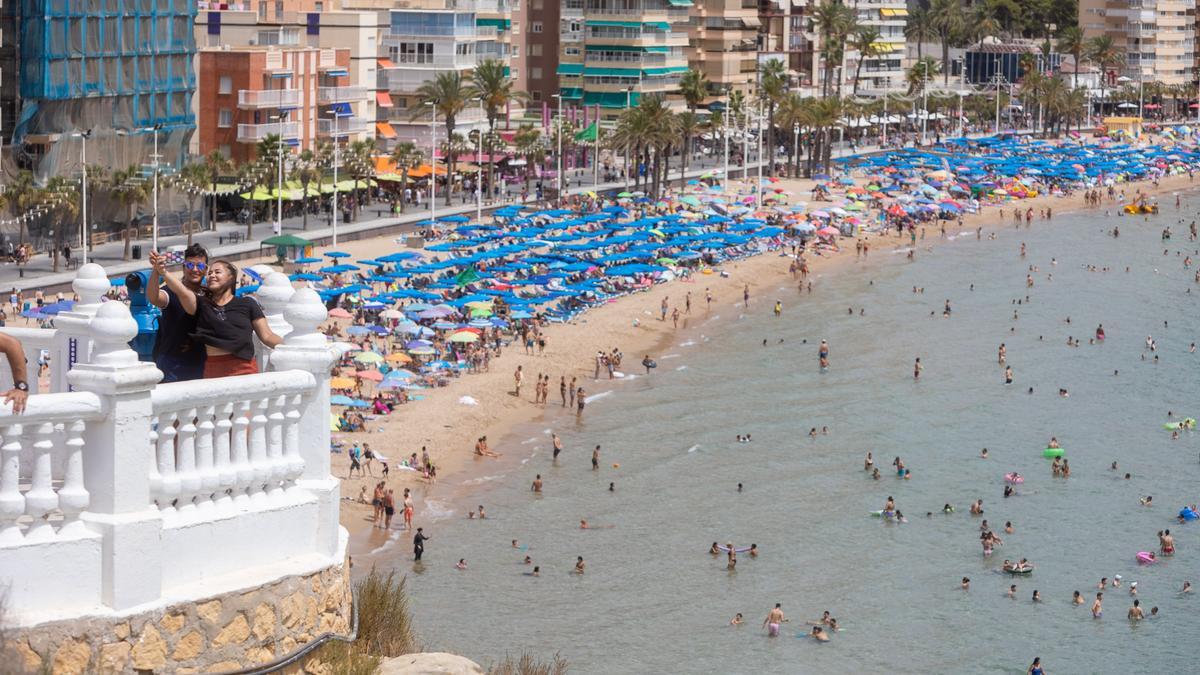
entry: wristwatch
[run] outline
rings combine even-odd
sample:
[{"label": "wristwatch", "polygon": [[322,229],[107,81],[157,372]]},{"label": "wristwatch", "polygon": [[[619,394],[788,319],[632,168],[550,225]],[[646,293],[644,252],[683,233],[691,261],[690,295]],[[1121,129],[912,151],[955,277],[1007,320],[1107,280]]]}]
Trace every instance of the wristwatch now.
[{"label": "wristwatch", "polygon": [[15,382],[13,386],[16,389],[21,391],[28,392],[28,384],[25,382]]}]

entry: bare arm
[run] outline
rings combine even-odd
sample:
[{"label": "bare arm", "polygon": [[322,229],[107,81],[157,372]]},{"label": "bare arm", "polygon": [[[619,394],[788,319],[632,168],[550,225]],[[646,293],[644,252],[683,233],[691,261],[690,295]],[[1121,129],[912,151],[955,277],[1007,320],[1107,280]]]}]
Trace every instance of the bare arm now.
[{"label": "bare arm", "polygon": [[265,318],[257,318],[251,324],[256,335],[263,344],[271,348],[274,348],[283,342],[283,338],[274,333],[270,328]]},{"label": "bare arm", "polygon": [[154,276],[160,277],[170,290],[175,293],[187,314],[195,316],[197,309],[197,295],[184,285],[180,279],[166,273],[165,266],[165,257],[153,252],[151,254],[152,273],[151,282],[155,281]]},{"label": "bare arm", "polygon": [[[160,273],[159,267],[152,262],[152,266],[147,285],[146,294],[149,302],[160,309],[165,309],[169,303],[169,297],[160,287],[164,280],[166,273]],[[156,252],[151,252],[152,259],[157,255]]]},{"label": "bare arm", "polygon": [[11,402],[14,413],[18,414],[24,411],[29,391],[20,389],[15,386],[18,383],[27,383],[27,376],[26,361],[22,345],[18,339],[6,334],[0,334],[0,349],[5,355],[8,361],[14,383],[14,388],[5,393],[3,397],[3,402]]}]

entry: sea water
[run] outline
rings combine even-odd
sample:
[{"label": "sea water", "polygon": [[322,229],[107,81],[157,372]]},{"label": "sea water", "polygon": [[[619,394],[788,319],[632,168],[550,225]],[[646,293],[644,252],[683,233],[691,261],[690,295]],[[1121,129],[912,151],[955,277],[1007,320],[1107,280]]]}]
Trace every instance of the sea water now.
[{"label": "sea water", "polygon": [[[1200,353],[1193,355],[1200,291],[1175,251],[1195,252],[1177,218],[1193,216],[1187,207],[1146,221],[1084,212],[1035,221],[1031,229],[997,226],[994,241],[967,233],[946,244],[931,227],[911,263],[878,240],[869,257],[818,279],[809,295],[781,276],[777,290],[758,291],[748,307],[695,308],[654,372],[630,382],[582,382],[593,399],[581,420],[550,405],[544,418],[496,447],[508,455],[478,475],[507,474],[503,481],[474,481],[452,517],[423,523],[431,538],[420,567],[412,563],[405,538],[376,563],[408,575],[415,620],[428,648],[457,652],[487,664],[506,653],[562,654],[576,673],[1016,673],[1039,655],[1050,672],[1193,672],[1200,599],[1178,593],[1185,579],[1200,584],[1200,523],[1178,525],[1173,518],[1183,504],[1200,501],[1200,431],[1171,440],[1166,414],[1200,417]],[[1157,549],[1156,532],[1165,527],[1176,536],[1178,555],[1148,568],[1135,563],[1136,551]],[[978,497],[1003,544],[989,560],[981,556],[980,520],[967,509]],[[736,571],[706,551],[713,542],[759,545],[759,558],[740,555]],[[1073,475],[1054,479],[1042,451],[1052,435],[1066,448]],[[828,609],[844,628],[823,645],[800,637]],[[1160,607],[1160,616],[1133,626],[1126,618],[1133,580],[1144,608]],[[790,619],[779,639],[768,639],[760,623],[777,601]],[[1106,589],[1102,621],[1089,616],[1098,579],[1118,574],[1124,585]],[[910,522],[896,525],[870,516],[890,495]],[[1001,561],[1025,557],[1037,567],[1032,577],[1002,575]],[[1016,470],[1026,478],[1014,497],[1003,499],[1003,475]],[[1007,387],[996,356],[1004,342],[1016,381]],[[547,427],[558,432],[567,448],[552,465]],[[820,373],[816,345],[829,340],[831,368]],[[883,476],[876,482],[861,467],[869,450]],[[890,466],[897,455],[912,472],[911,480],[899,480]],[[478,502],[486,505],[487,521],[465,519]],[[542,569],[540,578],[527,577],[526,554]],[[1104,324],[1108,340],[1089,345],[1097,324]],[[591,449],[601,444],[600,471],[591,471]],[[529,491],[536,472],[546,484],[540,496]],[[571,574],[577,555],[586,559],[586,575]],[[925,366],[919,382],[911,374],[917,356]],[[1088,604],[1072,606],[1073,590],[1081,591]],[[777,297],[785,305],[781,318],[770,311]],[[1174,225],[1174,239],[1159,239],[1165,225]],[[1138,505],[1144,495],[1155,496],[1152,509]],[[580,530],[582,520],[611,529]],[[436,494],[468,488],[438,485]],[[741,611],[746,624],[727,625]],[[1158,351],[1145,351],[1148,334]]]}]

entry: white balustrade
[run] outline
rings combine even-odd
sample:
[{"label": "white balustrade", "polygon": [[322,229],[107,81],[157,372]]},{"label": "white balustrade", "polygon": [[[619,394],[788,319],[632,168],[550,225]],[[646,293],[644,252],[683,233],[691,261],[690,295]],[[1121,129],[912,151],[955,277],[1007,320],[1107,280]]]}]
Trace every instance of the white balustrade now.
[{"label": "white balustrade", "polygon": [[[0,566],[8,594],[9,619],[17,626],[76,616],[127,612],[180,598],[208,596],[221,587],[236,590],[341,562],[346,540],[338,522],[338,481],[329,474],[329,377],[333,357],[325,337],[316,330],[326,317],[325,306],[311,289],[295,291],[283,275],[269,275],[260,295],[266,315],[285,343],[261,355],[269,371],[253,375],[165,384],[153,364],[139,362],[128,344],[138,329],[125,303],[100,301],[109,284],[102,267],[84,265],[73,285],[81,300],[54,330],[12,329],[33,358],[45,348],[59,369],[53,379],[57,392],[30,395],[25,413],[16,416],[0,405]],[[227,547],[231,555],[211,556],[216,547]]]},{"label": "white balustrade", "polygon": [[[83,435],[87,422],[103,417],[103,400],[94,394],[81,392],[37,395],[29,398],[26,411],[19,416],[5,410],[0,416],[0,546],[52,541],[59,537],[77,537],[85,530],[78,517],[89,505],[89,494],[83,479]],[[53,462],[57,454],[65,458],[61,463]],[[61,464],[62,468],[56,475],[55,464]]]},{"label": "white balustrade", "polygon": [[301,458],[300,410],[317,383],[313,374],[294,370],[207,380],[160,384],[151,393],[153,426],[158,429],[156,468],[162,478],[151,496],[169,523],[176,514],[183,521],[202,519],[213,509],[227,515],[248,499],[264,505],[294,486],[304,467]]}]

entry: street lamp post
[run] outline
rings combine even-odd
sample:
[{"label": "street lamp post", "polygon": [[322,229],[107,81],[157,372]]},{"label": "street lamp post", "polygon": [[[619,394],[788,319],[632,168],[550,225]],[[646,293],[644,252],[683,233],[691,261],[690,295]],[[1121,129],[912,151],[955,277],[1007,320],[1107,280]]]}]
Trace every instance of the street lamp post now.
[{"label": "street lamp post", "polygon": [[81,188],[80,222],[81,264],[87,264],[88,260],[87,217],[87,172],[86,143],[93,130],[89,130],[74,133],[68,135],[81,138],[81,153],[80,158],[82,171]]},{"label": "street lamp post", "polygon": [[757,124],[757,132],[756,147],[758,167],[758,184],[756,187],[757,205],[760,210],[762,206],[763,160],[763,142],[764,142],[762,125],[764,120],[763,115],[761,98],[758,105]]},{"label": "street lamp post", "polygon": [[798,143],[800,127],[798,123],[794,123],[793,128],[794,137],[793,158],[794,165],[796,169],[795,173],[797,178],[799,175],[799,164]]},{"label": "street lamp post", "polygon": [[430,187],[430,219],[432,223],[436,223],[436,103],[428,100],[425,104],[431,107],[431,164]]},{"label": "street lamp post", "polygon": [[276,235],[281,234],[282,228],[282,187],[283,147],[284,143],[282,134],[284,119],[282,115],[271,115],[269,119],[276,121],[278,125],[278,141],[276,149],[277,157],[277,205],[276,218],[273,229]]},{"label": "street lamp post", "polygon": [[[482,193],[483,189],[482,178],[483,174],[482,165],[482,141],[484,133],[484,128],[477,131],[477,155],[476,159],[477,169],[475,179],[477,214],[477,222],[482,223]],[[482,119],[486,122],[486,116],[484,108],[484,101],[482,97],[474,99],[478,103]],[[489,156],[489,164],[491,159]]]},{"label": "street lamp post", "polygon": [[556,168],[557,190],[556,203],[561,204],[563,196],[562,135],[563,120],[562,113],[562,104],[563,100],[561,94],[555,94],[551,96],[557,100],[557,132]]},{"label": "street lamp post", "polygon": [[332,237],[331,235],[332,246],[336,247],[338,242],[338,234],[339,216],[337,207],[338,193],[338,172],[340,161],[340,137],[334,134],[333,139],[333,187],[331,208],[332,218]]},{"label": "street lamp post", "polygon": [[[159,231],[158,222],[159,211],[158,206],[159,177],[160,169],[159,144],[159,132],[162,127],[161,123],[153,126],[154,139],[153,137],[154,154],[152,155],[153,161],[153,188],[152,207],[153,211],[152,220],[152,249],[158,251],[158,235]],[[189,212],[188,216],[189,222],[192,216]]]},{"label": "street lamp post", "polygon": [[921,145],[924,146],[927,142],[927,124],[929,115],[928,110],[927,96],[929,77],[928,69],[929,61],[923,61],[924,71],[922,82],[922,114]]}]

